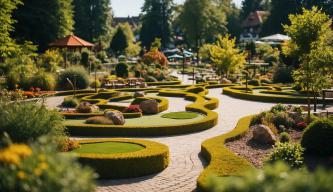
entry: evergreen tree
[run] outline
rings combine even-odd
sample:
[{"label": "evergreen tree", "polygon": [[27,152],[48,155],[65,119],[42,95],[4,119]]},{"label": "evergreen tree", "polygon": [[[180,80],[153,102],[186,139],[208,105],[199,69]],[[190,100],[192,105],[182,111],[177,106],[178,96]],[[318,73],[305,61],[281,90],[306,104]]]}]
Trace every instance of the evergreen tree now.
[{"label": "evergreen tree", "polygon": [[314,6],[316,6],[321,9],[327,14],[331,16],[333,16],[333,1],[331,0],[301,0],[302,3],[305,8],[310,9]]},{"label": "evergreen tree", "polygon": [[111,51],[117,55],[122,54],[126,51],[125,50],[128,46],[128,41],[126,36],[122,28],[122,27],[119,26],[117,30],[112,39],[110,46]]},{"label": "evergreen tree", "polygon": [[25,0],[23,5],[19,6],[17,10],[14,13],[14,17],[17,21],[15,28],[15,36],[17,40],[23,41],[28,40],[39,46],[39,50],[43,51],[47,48],[49,43],[57,39],[65,36],[71,34],[73,27],[73,13],[72,0]]},{"label": "evergreen tree", "polygon": [[141,16],[142,26],[140,33],[140,39],[143,46],[149,49],[151,44],[156,37],[161,39],[162,45],[165,48],[170,41],[171,31],[171,24],[172,4],[172,0],[145,0],[144,6],[142,8],[143,15]]},{"label": "evergreen tree", "polygon": [[269,35],[279,33],[283,33],[284,30],[282,25],[285,24],[289,25],[290,23],[289,17],[288,19],[289,14],[295,14],[300,12],[301,11],[300,6],[302,5],[298,2],[294,0],[272,0],[271,3],[271,9],[269,17],[268,17],[263,26],[262,31],[262,35]]},{"label": "evergreen tree", "polygon": [[14,44],[13,40],[10,35],[10,34],[14,29],[13,25],[15,21],[12,17],[13,10],[14,11],[17,7],[17,5],[21,3],[21,0],[0,0],[0,61],[4,58],[10,55],[14,48]]},{"label": "evergreen tree", "polygon": [[111,12],[110,1],[108,0],[74,0],[74,19],[75,23],[74,27],[75,29],[75,34],[84,39],[89,41],[96,42],[109,35],[110,31],[111,21],[112,16]]}]

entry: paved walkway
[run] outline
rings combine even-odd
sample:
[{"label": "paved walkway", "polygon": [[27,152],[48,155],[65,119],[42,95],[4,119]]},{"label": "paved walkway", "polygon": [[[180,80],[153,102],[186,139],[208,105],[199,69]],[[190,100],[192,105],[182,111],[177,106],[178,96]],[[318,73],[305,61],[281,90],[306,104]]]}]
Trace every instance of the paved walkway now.
[{"label": "paved walkway", "polygon": [[[219,113],[219,118],[218,125],[208,130],[191,134],[167,137],[158,137],[142,138],[159,142],[167,145],[170,150],[170,164],[165,170],[157,174],[132,179],[110,180],[106,180],[100,181],[97,191],[132,192],[166,192],[170,191],[177,192],[184,192],[195,191],[196,187],[196,181],[198,176],[204,167],[203,162],[198,155],[200,151],[201,143],[205,140],[225,133],[233,129],[239,119],[244,116],[260,112],[269,109],[273,104],[248,101],[235,99],[221,94],[221,89],[210,89],[208,96],[218,98],[220,102],[219,106],[215,111]],[[189,102],[181,99],[169,98],[170,107],[174,110],[184,111],[184,106]],[[60,98],[52,98],[46,102],[49,103],[59,102]]]}]

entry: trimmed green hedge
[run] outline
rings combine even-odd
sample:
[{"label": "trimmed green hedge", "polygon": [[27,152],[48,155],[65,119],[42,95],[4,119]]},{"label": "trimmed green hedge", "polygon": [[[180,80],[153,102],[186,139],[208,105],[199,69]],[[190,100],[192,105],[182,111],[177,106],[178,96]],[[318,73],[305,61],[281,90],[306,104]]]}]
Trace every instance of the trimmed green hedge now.
[{"label": "trimmed green hedge", "polygon": [[145,83],[149,86],[155,86],[170,85],[180,85],[181,83],[182,82],[178,80],[176,81],[167,81],[153,82],[147,82]]},{"label": "trimmed green hedge", "polygon": [[[263,102],[284,103],[301,103],[299,104],[307,103],[307,99],[308,98],[299,96],[283,95],[277,95],[278,93],[280,91],[275,91],[273,92],[277,93],[276,95],[272,94],[273,95],[267,95],[253,94],[251,90],[251,92],[247,92],[243,91],[246,88],[242,89],[237,87],[227,87],[223,89],[223,94],[233,97],[246,100],[258,101]],[[257,89],[268,89],[270,90],[274,88],[268,87],[264,87],[260,86],[262,87],[249,87],[250,90]],[[323,101],[319,99],[317,102],[320,103]],[[313,102],[313,98],[310,98],[311,102],[312,104]],[[329,102],[331,101],[327,101],[325,102]],[[272,92],[271,90],[270,93]]]},{"label": "trimmed green hedge", "polygon": [[91,140],[80,140],[79,143],[81,144],[101,142],[124,142],[138,144],[143,146],[146,148],[141,150],[133,152],[113,154],[104,154],[82,153],[76,153],[77,156],[80,163],[92,167],[98,174],[100,179],[112,179],[138,177],[159,172],[163,170],[168,166],[169,162],[169,151],[168,147],[162,144],[156,142],[144,140],[130,139],[95,139]]},{"label": "trimmed green hedge", "polygon": [[248,131],[251,120],[253,116],[247,116],[240,119],[237,124],[235,128],[230,132],[207,140],[203,142],[201,146],[201,150],[200,154],[210,163],[201,173],[197,181],[197,185],[200,191],[207,191],[207,178],[212,175],[219,176],[239,176],[243,174],[247,170],[253,168],[252,164],[246,160],[238,156],[223,145],[227,142],[235,140],[242,136]]},{"label": "trimmed green hedge", "polygon": [[[183,97],[187,100],[195,102],[186,106],[186,111],[191,111],[200,113],[206,116],[204,119],[199,120],[188,123],[160,126],[139,126],[141,125],[133,126],[109,125],[67,125],[68,130],[71,135],[92,136],[155,136],[162,136],[171,135],[182,134],[201,131],[213,127],[217,124],[218,114],[210,110],[217,107],[218,103],[217,99],[210,98],[206,98],[200,95],[176,90],[160,90],[158,94],[163,96],[178,97]],[[163,106],[166,110],[166,104],[167,100],[163,100],[160,104],[159,108]]]}]

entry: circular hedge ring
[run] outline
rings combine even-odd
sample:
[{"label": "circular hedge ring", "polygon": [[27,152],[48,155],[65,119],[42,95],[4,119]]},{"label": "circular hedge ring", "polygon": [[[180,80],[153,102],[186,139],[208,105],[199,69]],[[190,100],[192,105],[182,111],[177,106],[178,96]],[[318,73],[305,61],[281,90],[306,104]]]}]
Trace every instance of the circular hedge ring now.
[{"label": "circular hedge ring", "polygon": [[[125,147],[132,149],[127,149],[127,152],[123,152],[113,153],[114,151],[110,151],[103,149],[94,151],[93,149],[89,149],[81,153],[80,150],[74,151],[72,152],[77,156],[80,163],[92,167],[98,174],[100,179],[110,179],[127,178],[138,177],[155,173],[159,172],[163,170],[168,166],[169,162],[169,150],[167,146],[156,142],[144,140],[134,139],[92,139],[88,140],[80,140],[79,142],[82,146],[87,145],[97,145],[101,143],[114,143],[118,142],[118,145],[122,145],[123,149]],[[123,146],[127,144],[127,146]]]},{"label": "circular hedge ring", "polygon": [[164,114],[161,116],[162,118],[177,119],[193,119],[199,116],[199,114],[198,113],[185,111],[183,112],[173,112]]}]

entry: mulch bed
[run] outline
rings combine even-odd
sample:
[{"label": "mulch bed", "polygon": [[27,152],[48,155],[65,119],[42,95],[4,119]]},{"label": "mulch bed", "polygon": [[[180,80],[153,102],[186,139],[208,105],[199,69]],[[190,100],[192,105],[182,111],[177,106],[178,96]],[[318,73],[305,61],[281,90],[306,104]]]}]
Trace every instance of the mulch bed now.
[{"label": "mulch bed", "polygon": [[[241,138],[237,140],[226,143],[225,146],[238,155],[244,158],[254,165],[257,168],[262,168],[266,159],[268,158],[273,149],[273,145],[267,145],[259,144],[252,140],[253,134],[253,129],[250,127],[249,131]],[[304,162],[306,166],[309,170],[313,170],[320,165],[328,168],[333,169],[333,167],[328,158],[309,155],[310,154],[304,154]],[[302,131],[292,130],[288,132],[291,138],[292,142],[299,142],[302,136]]]}]

